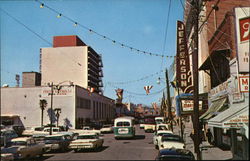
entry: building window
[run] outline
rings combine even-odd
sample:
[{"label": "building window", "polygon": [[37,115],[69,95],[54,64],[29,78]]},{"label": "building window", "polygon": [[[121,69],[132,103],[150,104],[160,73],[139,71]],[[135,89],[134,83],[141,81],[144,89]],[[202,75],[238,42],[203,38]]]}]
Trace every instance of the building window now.
[{"label": "building window", "polygon": [[78,97],[77,100],[76,104],[77,108],[88,109],[92,108],[91,107],[91,101],[88,99]]}]

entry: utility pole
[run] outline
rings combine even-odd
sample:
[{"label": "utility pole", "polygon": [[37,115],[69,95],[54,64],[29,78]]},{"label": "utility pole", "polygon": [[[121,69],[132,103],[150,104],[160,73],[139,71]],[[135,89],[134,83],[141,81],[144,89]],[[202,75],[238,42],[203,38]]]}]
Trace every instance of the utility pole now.
[{"label": "utility pole", "polygon": [[199,148],[200,141],[201,137],[200,136],[199,117],[199,100],[198,96],[199,92],[199,82],[198,63],[198,42],[199,16],[199,0],[193,0],[192,3],[193,19],[194,31],[193,40],[194,38],[194,42],[193,57],[192,55],[193,61],[193,77],[194,91],[193,95],[194,107],[194,111],[193,116],[194,116],[193,120],[194,134],[195,138],[194,143],[194,150],[197,155],[197,160],[201,160],[201,152]]},{"label": "utility pole", "polygon": [[173,125],[172,120],[173,122],[172,118],[173,119],[172,117],[171,106],[172,106],[171,103],[170,95],[169,82],[168,76],[168,72],[167,68],[165,73],[166,77],[166,81],[167,93],[168,107],[168,118],[170,121],[171,132],[172,130],[173,132]]},{"label": "utility pole", "polygon": [[51,107],[50,120],[50,135],[52,135],[52,128],[53,120],[52,122],[53,112],[53,92],[54,94],[53,90],[54,86],[53,85],[53,81],[51,84]]}]

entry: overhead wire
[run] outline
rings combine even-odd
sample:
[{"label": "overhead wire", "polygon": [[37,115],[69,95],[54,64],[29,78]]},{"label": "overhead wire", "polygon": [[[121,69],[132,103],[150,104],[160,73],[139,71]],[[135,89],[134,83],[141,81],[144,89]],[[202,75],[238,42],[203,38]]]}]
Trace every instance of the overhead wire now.
[{"label": "overhead wire", "polygon": [[135,51],[136,53],[148,55],[152,56],[156,56],[169,58],[173,58],[174,56],[171,55],[157,54],[154,53],[141,50],[138,49],[131,46],[125,44],[113,39],[109,38],[109,37],[99,33],[88,27],[76,21],[60,12],[49,6],[45,4],[38,0],[34,0],[38,3],[44,7],[42,8],[46,7],[47,8],[58,15],[59,13],[61,18],[62,17],[66,18],[66,19],[74,24],[76,25],[74,26],[79,26],[86,30],[88,30],[88,31],[97,35],[105,39],[110,41],[115,44],[119,44],[121,47],[125,47],[131,50],[131,51]]}]

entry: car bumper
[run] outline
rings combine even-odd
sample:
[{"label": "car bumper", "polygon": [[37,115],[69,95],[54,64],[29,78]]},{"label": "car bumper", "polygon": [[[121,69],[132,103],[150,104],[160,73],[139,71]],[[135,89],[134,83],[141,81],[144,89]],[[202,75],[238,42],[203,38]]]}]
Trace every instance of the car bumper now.
[{"label": "car bumper", "polygon": [[72,149],[91,149],[95,147],[93,144],[86,144],[84,145],[69,145],[69,148]]}]

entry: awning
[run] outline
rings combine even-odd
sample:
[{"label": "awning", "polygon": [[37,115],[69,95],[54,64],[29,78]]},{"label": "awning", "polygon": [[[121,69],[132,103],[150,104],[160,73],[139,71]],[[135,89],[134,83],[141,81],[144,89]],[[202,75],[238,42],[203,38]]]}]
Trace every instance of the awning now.
[{"label": "awning", "polygon": [[215,117],[209,120],[208,122],[208,126],[223,128],[239,128],[244,127],[244,124],[248,124],[249,122],[249,105],[247,104],[233,104],[230,108],[224,111]]},{"label": "awning", "polygon": [[221,59],[222,58],[229,57],[230,49],[220,49],[218,50],[214,50],[207,58],[204,62],[199,68],[199,70],[207,70],[212,69],[209,67],[212,67],[211,61],[212,62],[215,60]]},{"label": "awning", "polygon": [[212,102],[212,103],[208,109],[204,114],[199,117],[199,119],[201,119],[205,121],[206,120],[208,120],[213,117],[217,115],[218,113],[223,111],[227,109],[228,107],[227,103],[226,105],[227,98],[225,96],[224,98],[218,99]]}]

